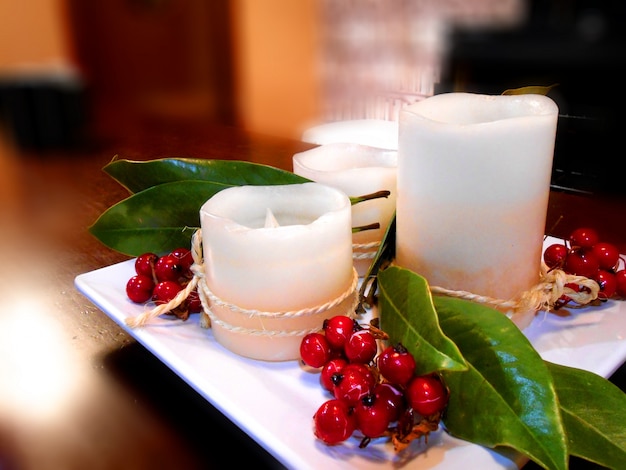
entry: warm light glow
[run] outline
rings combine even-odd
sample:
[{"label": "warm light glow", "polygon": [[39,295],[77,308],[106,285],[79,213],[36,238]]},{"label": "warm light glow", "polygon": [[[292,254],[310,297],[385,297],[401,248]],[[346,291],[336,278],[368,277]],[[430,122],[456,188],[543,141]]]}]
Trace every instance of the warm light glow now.
[{"label": "warm light glow", "polygon": [[62,413],[71,399],[80,391],[79,382],[80,375],[76,361],[72,356],[71,344],[58,323],[54,321],[53,313],[47,305],[38,304],[28,293],[24,292],[19,298],[5,303],[0,321],[0,353],[3,357],[0,384],[0,393],[3,397],[2,404],[10,409],[0,410],[1,414],[14,412],[21,417],[29,416],[38,421],[43,421],[57,413]]},{"label": "warm light glow", "polygon": [[62,0],[27,2],[16,0],[5,0],[0,3],[0,71],[8,69],[52,64],[65,63],[70,59],[71,52],[64,30],[64,5]]}]

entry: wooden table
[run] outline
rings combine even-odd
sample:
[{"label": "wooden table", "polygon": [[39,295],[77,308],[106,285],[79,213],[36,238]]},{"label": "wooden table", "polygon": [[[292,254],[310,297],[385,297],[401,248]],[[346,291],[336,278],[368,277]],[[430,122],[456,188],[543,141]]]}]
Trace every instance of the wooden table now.
[{"label": "wooden table", "polygon": [[[181,156],[249,160],[291,170],[291,155],[312,145],[252,135],[236,129],[186,123],[180,126],[142,123],[127,129],[124,137],[100,141],[86,148],[42,154],[17,151],[5,141],[0,139],[0,419],[0,468],[25,470],[38,469],[206,469],[249,464],[261,468],[277,468],[277,462],[149,352],[141,346],[73,287],[75,276],[128,259],[100,244],[86,229],[107,207],[127,196],[127,192],[100,170],[115,155],[135,159]],[[585,225],[595,226],[606,240],[617,244],[622,253],[626,253],[626,201],[620,198],[577,196],[554,192],[551,197],[547,226],[550,234],[563,237],[574,227]],[[613,378],[622,388],[624,371],[620,369]],[[309,439],[309,429],[302,429],[303,439]],[[226,453],[232,444],[236,452]]]}]

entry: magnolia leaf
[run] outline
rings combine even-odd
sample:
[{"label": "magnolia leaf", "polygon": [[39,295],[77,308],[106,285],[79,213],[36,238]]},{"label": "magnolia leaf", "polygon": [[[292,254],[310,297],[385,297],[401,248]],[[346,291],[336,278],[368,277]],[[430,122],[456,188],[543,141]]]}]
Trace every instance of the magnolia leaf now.
[{"label": "magnolia leaf", "polygon": [[534,94],[547,95],[552,88],[558,86],[558,84],[554,84],[547,86],[528,86],[517,88],[512,89],[508,89],[502,92],[502,95],[513,95],[530,94]]},{"label": "magnolia leaf", "polygon": [[397,267],[390,267],[378,273],[380,328],[387,333],[392,344],[400,343],[418,359],[416,372],[420,375],[441,370],[465,370],[467,366],[457,346],[444,335],[439,325],[428,286],[424,278],[420,277],[405,269]]},{"label": "magnolia leaf", "polygon": [[547,469],[566,469],[568,456],[567,441],[561,419],[557,396],[551,374],[541,357],[521,331],[511,320],[500,312],[487,306],[462,299],[435,296],[433,300],[443,332],[456,343],[470,367],[464,372],[441,371],[451,392],[449,403],[444,421],[447,430],[456,437],[491,448],[503,446],[516,450]]},{"label": "magnolia leaf", "polygon": [[[90,232],[108,247],[125,254],[135,256],[148,251],[163,252],[182,246],[189,245],[193,232],[199,225],[199,211],[202,204],[218,191],[229,186],[299,184],[312,181],[311,180],[271,166],[236,160],[214,160],[190,158],[166,158],[147,161],[115,160],[106,165],[103,170],[134,195],[109,208],[90,228]],[[350,198],[351,204],[389,196],[389,191],[379,191],[374,193]],[[356,227],[353,231],[364,230],[369,227]]]},{"label": "magnolia leaf", "polygon": [[569,443],[570,454],[609,468],[626,468],[626,394],[613,383],[591,372],[546,362],[553,378],[558,395],[561,412]]},{"label": "magnolia leaf", "polygon": [[243,185],[268,185],[301,183],[311,181],[290,172],[266,165],[244,161],[190,158],[164,158],[146,161],[134,161],[126,159],[117,159],[104,166],[104,171],[132,193],[140,192],[150,187],[170,182],[188,180],[208,181],[236,186]]},{"label": "magnolia leaf", "polygon": [[105,245],[114,250],[130,256],[137,256],[146,252],[162,253],[181,247],[190,247],[192,234],[200,225],[199,214],[201,206],[216,193],[231,186],[213,182],[197,181],[180,181],[154,186],[132,195],[107,209],[89,228],[90,233]]}]

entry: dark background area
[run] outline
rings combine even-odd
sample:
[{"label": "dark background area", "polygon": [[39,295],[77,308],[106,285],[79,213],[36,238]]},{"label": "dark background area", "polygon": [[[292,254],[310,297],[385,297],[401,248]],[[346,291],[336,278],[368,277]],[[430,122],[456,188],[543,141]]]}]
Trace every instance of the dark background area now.
[{"label": "dark background area", "polygon": [[71,39],[74,68],[26,67],[19,72],[0,74],[0,123],[14,139],[19,148],[29,151],[47,152],[78,147],[123,135],[133,128],[139,120],[185,120],[232,125],[236,123],[231,34],[231,2],[227,0],[194,0],[174,1],[152,0],[116,0],[96,1],[66,0],[67,34]]},{"label": "dark background area", "polygon": [[528,19],[515,29],[487,31],[466,29],[453,31],[448,59],[442,79],[435,93],[461,91],[494,94],[501,94],[505,89],[534,85],[548,86],[557,84],[548,94],[559,105],[559,117],[552,180],[553,188],[578,192],[617,194],[626,194],[623,174],[626,168],[624,151],[619,138],[623,131],[623,103],[624,71],[626,67],[626,1],[530,1]]},{"label": "dark background area", "polygon": [[[98,9],[77,0],[68,0],[69,22],[81,75],[80,81],[71,76],[30,76],[17,81],[14,76],[0,77],[0,121],[13,133],[20,147],[35,150],[45,150],[77,146],[88,136],[92,140],[118,132],[125,132],[138,117],[187,117],[226,124],[236,123],[229,1],[190,0],[182,4],[175,2],[120,1],[100,2]],[[528,17],[515,29],[457,28],[452,34],[442,77],[434,92],[461,91],[498,94],[507,89],[531,85],[556,86],[548,93],[560,109],[552,179],[553,188],[573,192],[626,195],[624,180],[626,161],[619,138],[623,128],[622,96],[626,58],[626,2],[619,0],[528,0]],[[111,34],[110,24],[116,24],[115,34]],[[108,129],[100,123],[113,123]]]}]

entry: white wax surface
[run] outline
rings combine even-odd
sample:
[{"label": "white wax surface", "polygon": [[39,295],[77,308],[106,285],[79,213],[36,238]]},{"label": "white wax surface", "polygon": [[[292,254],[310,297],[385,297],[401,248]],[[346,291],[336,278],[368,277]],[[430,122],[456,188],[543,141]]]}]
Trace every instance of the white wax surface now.
[{"label": "white wax surface", "polygon": [[[380,223],[380,228],[353,233],[353,243],[364,244],[381,240],[394,214],[396,203],[397,152],[358,144],[340,143],[330,143],[293,155],[293,169],[294,173],[320,183],[335,187],[352,197],[361,196],[383,190],[391,191],[389,197],[361,202],[352,206],[352,227]],[[359,274],[363,275],[369,264],[370,260],[358,267]]]},{"label": "white wax surface", "polygon": [[[200,212],[206,283],[211,292],[223,301],[243,309],[265,312],[289,312],[322,305],[339,297],[349,289],[353,278],[350,202],[344,192],[315,182],[294,185],[233,187],[220,191],[203,205]],[[213,325],[216,339],[230,349],[245,356],[267,360],[286,360],[297,359],[300,338],[293,336],[266,337],[236,333]],[[213,311],[232,326],[259,330],[278,331],[294,331],[321,327],[324,318],[335,313],[350,314],[346,309],[354,297],[342,305],[343,311],[333,310],[319,317],[309,316],[288,319],[234,314],[226,308],[218,308]]]},{"label": "white wax surface", "polygon": [[510,299],[538,283],[558,113],[558,108],[550,98],[539,95],[491,96],[461,93],[449,93],[431,97],[407,107],[401,112],[399,134],[396,263],[425,276],[430,284],[456,290],[464,290],[503,299]]}]

